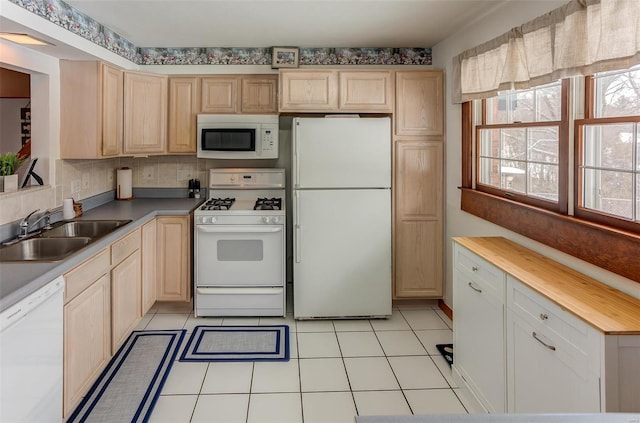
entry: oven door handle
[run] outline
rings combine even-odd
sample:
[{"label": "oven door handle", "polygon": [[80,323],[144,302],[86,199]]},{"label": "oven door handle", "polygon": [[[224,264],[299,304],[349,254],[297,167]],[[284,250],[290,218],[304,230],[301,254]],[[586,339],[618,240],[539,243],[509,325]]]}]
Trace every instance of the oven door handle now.
[{"label": "oven door handle", "polygon": [[211,226],[198,225],[197,230],[204,233],[275,233],[284,231],[282,226],[232,226],[228,227],[218,226],[213,225]]}]

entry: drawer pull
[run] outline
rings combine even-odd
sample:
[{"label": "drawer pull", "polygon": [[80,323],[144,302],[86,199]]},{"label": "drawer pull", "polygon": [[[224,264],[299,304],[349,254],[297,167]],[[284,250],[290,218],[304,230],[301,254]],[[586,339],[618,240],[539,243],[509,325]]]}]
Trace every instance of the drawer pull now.
[{"label": "drawer pull", "polygon": [[549,349],[553,351],[557,350],[556,349],[556,347],[552,345],[550,345],[541,340],[537,335],[535,331],[533,333],[532,331],[532,336],[539,342],[544,346]]},{"label": "drawer pull", "polygon": [[475,287],[472,282],[468,282],[468,286],[475,291],[479,293],[483,292],[482,291],[482,289],[478,288]]},{"label": "drawer pull", "polygon": [[545,313],[540,313],[539,317],[540,317],[541,320],[546,320],[548,319],[548,315]]},{"label": "drawer pull", "polygon": [[476,266],[473,266],[472,269],[473,272],[476,272],[480,269]]}]

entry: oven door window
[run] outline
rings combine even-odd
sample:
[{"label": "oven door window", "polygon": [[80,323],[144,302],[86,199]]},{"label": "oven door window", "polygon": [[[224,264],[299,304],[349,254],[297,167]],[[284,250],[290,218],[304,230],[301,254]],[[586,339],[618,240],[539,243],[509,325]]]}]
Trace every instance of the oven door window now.
[{"label": "oven door window", "polygon": [[262,226],[240,225],[218,226],[198,225],[196,235],[196,280],[198,286],[241,286],[245,285],[258,286],[273,286],[282,285],[284,278],[284,231],[282,225],[266,225]]},{"label": "oven door window", "polygon": [[216,128],[214,129],[202,129],[201,140],[201,149],[204,151],[255,151],[256,147],[256,130],[252,128]]}]

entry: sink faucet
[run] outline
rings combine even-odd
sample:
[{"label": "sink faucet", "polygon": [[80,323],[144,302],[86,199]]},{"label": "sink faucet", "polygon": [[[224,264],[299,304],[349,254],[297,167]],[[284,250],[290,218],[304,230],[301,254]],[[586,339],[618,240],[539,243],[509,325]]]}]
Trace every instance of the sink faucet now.
[{"label": "sink faucet", "polygon": [[45,221],[44,229],[50,229],[51,227],[50,221],[51,215],[55,210],[49,209],[44,212],[36,221],[29,225],[29,220],[31,216],[39,211],[39,208],[30,213],[20,221],[19,228],[18,239],[23,239],[27,237],[30,229],[36,225],[43,220]]},{"label": "sink faucet", "polygon": [[37,209],[31,212],[20,221],[19,228],[18,238],[21,239],[26,238],[28,233],[29,227],[29,220],[32,215],[39,211],[39,209]]}]

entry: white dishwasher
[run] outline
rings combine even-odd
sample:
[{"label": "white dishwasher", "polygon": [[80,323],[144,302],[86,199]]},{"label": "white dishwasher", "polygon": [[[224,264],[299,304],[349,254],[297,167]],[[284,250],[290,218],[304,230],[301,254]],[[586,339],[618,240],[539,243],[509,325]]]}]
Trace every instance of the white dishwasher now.
[{"label": "white dishwasher", "polygon": [[4,423],[23,422],[60,422],[62,418],[63,352],[63,297],[64,281],[61,276],[54,280],[0,314],[0,421]]}]

